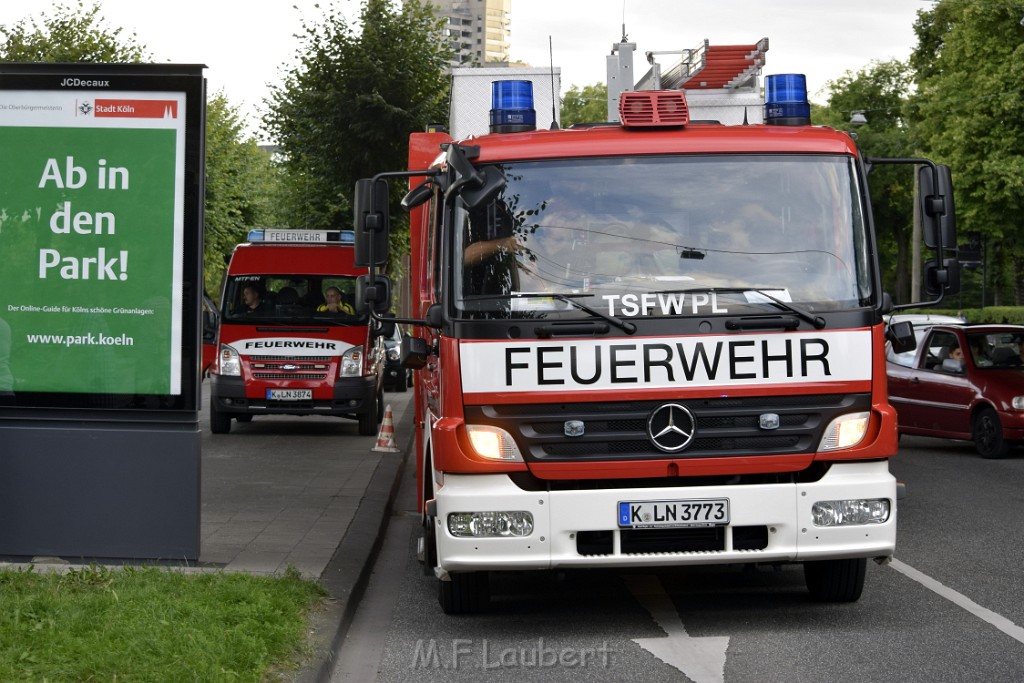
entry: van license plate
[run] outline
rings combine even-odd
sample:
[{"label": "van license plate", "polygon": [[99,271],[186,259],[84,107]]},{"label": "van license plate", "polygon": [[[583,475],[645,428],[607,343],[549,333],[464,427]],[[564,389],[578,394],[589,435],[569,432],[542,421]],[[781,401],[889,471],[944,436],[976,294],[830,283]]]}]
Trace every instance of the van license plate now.
[{"label": "van license plate", "polygon": [[312,400],[312,389],[268,389],[266,394],[267,400],[286,401],[291,401]]},{"label": "van license plate", "polygon": [[640,502],[618,502],[618,524],[620,528],[691,527],[721,526],[728,525],[730,521],[729,499],[717,499],[644,501]]}]

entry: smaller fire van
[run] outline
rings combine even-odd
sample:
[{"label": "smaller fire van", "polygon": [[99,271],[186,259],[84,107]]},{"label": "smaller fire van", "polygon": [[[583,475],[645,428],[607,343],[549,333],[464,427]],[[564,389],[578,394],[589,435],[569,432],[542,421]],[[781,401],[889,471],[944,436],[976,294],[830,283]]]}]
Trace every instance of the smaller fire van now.
[{"label": "smaller fire van", "polygon": [[251,230],[248,242],[235,246],[222,290],[216,356],[210,368],[210,423],[213,434],[229,433],[232,419],[246,423],[257,415],[330,415],[358,420],[360,435],[374,435],[383,416],[384,331],[372,320],[357,294],[365,280],[366,268],[356,267],[352,231],[268,230]]}]

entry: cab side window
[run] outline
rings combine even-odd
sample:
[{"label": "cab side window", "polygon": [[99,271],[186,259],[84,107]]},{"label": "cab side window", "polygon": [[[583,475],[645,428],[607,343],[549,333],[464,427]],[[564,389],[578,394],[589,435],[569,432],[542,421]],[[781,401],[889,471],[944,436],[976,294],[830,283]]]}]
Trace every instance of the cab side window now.
[{"label": "cab side window", "polygon": [[943,363],[948,359],[957,358],[958,352],[962,360],[962,352],[958,338],[952,333],[940,331],[929,333],[925,342],[925,351],[922,355],[922,369],[943,372]]}]

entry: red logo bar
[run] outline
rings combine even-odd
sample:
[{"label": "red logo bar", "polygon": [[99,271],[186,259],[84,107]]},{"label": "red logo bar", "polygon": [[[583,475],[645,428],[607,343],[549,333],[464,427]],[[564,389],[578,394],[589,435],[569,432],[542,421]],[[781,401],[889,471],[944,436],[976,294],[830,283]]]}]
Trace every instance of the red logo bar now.
[{"label": "red logo bar", "polygon": [[119,118],[146,118],[150,119],[177,118],[178,114],[178,102],[173,100],[136,100],[114,99],[95,99],[94,104],[94,116],[98,118],[104,117]]}]

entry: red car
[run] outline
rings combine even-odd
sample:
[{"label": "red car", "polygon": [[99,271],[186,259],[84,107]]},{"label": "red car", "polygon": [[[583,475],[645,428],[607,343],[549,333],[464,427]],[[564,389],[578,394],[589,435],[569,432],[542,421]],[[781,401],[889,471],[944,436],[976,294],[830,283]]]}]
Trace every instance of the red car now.
[{"label": "red car", "polygon": [[915,329],[917,349],[903,353],[895,353],[891,347],[887,348],[887,373],[890,402],[897,409],[899,433],[974,441],[978,453],[985,458],[999,458],[1006,455],[1011,444],[1024,441],[1024,365],[1021,354],[1024,350],[1024,325],[934,325]]}]

